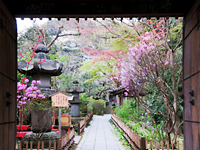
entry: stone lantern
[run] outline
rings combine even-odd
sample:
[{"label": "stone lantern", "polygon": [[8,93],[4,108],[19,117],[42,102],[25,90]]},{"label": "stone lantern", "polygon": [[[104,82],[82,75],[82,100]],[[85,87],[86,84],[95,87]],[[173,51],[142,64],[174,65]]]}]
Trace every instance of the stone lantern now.
[{"label": "stone lantern", "polygon": [[[53,61],[49,59],[51,58],[46,54],[49,52],[48,47],[43,44],[39,44],[35,52],[34,59],[28,64],[27,65],[26,61],[19,61],[18,64],[18,69],[20,73],[25,74],[28,76],[32,76],[32,79],[35,80],[40,80],[41,83],[40,83],[39,87],[43,89],[43,91],[47,90],[51,88],[51,76],[60,76],[58,75],[62,74],[63,64],[57,61]],[[45,62],[43,62],[41,61],[45,60]],[[42,62],[43,63],[38,63],[41,62]]]},{"label": "stone lantern", "polygon": [[79,93],[83,93],[85,92],[84,88],[78,86],[79,81],[78,83],[78,81],[74,81],[73,84],[73,86],[72,87],[68,87],[66,90],[67,93],[71,93],[73,97],[73,100],[69,101],[70,104],[71,102],[71,113],[72,119],[73,121],[73,117],[80,117],[80,105],[82,102],[83,101],[79,99]]},{"label": "stone lantern", "polygon": [[[51,76],[58,76],[62,74],[63,64],[57,61],[53,61],[49,59],[51,58],[46,54],[49,52],[48,47],[43,44],[39,44],[35,52],[34,59],[29,62],[29,64],[27,64],[27,62],[22,60],[18,62],[18,68],[19,72],[28,76],[32,76],[32,80],[40,80],[40,82],[41,82],[39,86],[41,93],[45,95],[45,96],[49,96],[57,92],[56,90],[52,89],[51,88]],[[44,112],[44,110],[38,110],[38,108],[36,108],[34,112],[34,108],[31,115],[32,115],[32,128],[33,132],[47,132],[51,131],[52,122],[51,121],[52,113],[50,112]],[[47,98],[50,100],[50,97]],[[44,107],[48,107],[50,106],[46,106]],[[40,129],[43,128],[42,130]]]}]

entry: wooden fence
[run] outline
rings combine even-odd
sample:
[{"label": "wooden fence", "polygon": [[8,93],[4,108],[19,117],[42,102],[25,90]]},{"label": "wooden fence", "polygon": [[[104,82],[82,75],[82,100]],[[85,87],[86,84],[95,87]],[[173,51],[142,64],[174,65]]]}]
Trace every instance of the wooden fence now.
[{"label": "wooden fence", "polygon": [[[120,130],[124,132],[124,137],[130,145],[132,149],[137,150],[151,150],[156,149],[156,150],[160,149],[164,150],[164,143],[163,144],[162,140],[160,144],[157,140],[154,144],[151,139],[148,145],[147,142],[145,139],[145,137],[141,137],[134,131],[128,127],[125,123],[118,119],[117,118],[115,115],[112,115],[111,118],[115,126],[119,128]],[[180,144],[178,140],[177,145],[177,150],[181,150],[180,148]],[[165,148],[165,149],[169,150],[169,142],[166,142],[167,148]],[[172,142],[171,141],[172,145],[172,149],[174,150],[174,143]],[[182,149],[184,149],[183,147]],[[184,146],[184,143],[183,144]]]},{"label": "wooden fence", "polygon": [[145,139],[144,137],[140,137],[137,133],[128,127],[125,123],[120,120],[118,120],[116,116],[112,115],[111,120],[112,118],[112,120],[115,125],[116,126],[122,131],[124,132],[124,137],[128,142],[132,148],[132,149],[137,150],[145,150],[146,148],[146,144]]},{"label": "wooden fence", "polygon": [[74,136],[75,138],[74,132],[74,128],[69,132],[68,132],[58,140],[61,140],[59,141],[61,150],[66,150],[70,149],[74,142]]},{"label": "wooden fence", "polygon": [[88,123],[89,123],[93,116],[93,111],[91,111],[88,115],[84,117],[84,119],[78,122],[78,135],[80,135],[84,130],[84,129]]},{"label": "wooden fence", "polygon": [[[54,140],[49,140],[48,142],[48,146],[46,146],[45,141],[40,141],[40,139],[37,143],[37,148],[33,148],[33,141],[20,141],[19,146],[19,150],[47,150],[45,149],[52,150],[67,150],[71,148],[74,142],[74,128],[68,132],[63,136],[61,138],[57,138]],[[25,145],[25,146],[22,145],[26,144]],[[23,148],[24,147],[26,148]]]}]

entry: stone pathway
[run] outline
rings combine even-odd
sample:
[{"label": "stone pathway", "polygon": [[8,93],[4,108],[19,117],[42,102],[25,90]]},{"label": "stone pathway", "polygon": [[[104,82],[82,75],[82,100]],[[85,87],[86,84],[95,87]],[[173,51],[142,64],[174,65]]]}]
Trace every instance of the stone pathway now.
[{"label": "stone pathway", "polygon": [[76,150],[124,150],[123,146],[122,145],[118,140],[118,139],[115,134],[113,128],[109,122],[109,120],[111,117],[111,115],[110,114],[106,114],[103,116],[98,116],[94,115],[89,127],[85,128],[85,130],[83,134],[83,137],[78,145]]}]

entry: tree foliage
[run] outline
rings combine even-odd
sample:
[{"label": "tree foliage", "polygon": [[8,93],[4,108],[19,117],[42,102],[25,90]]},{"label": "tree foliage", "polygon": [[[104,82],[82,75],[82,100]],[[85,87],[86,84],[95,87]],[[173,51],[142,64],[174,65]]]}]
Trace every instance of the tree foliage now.
[{"label": "tree foliage", "polygon": [[[181,116],[179,112],[183,109],[179,104],[180,100],[178,96],[181,88],[182,66],[181,64],[182,60],[182,19],[177,20],[173,18],[166,19],[167,18],[155,19],[148,20],[144,19],[122,23],[117,20],[109,20],[112,25],[97,21],[103,26],[113,35],[109,37],[108,43],[110,48],[109,50],[102,50],[94,57],[92,66],[90,62],[89,72],[96,78],[98,71],[105,75],[101,72],[111,69],[112,71],[106,74],[107,77],[118,83],[116,87],[122,86],[126,88],[125,96],[131,95],[135,97],[139,103],[151,117],[154,124],[161,124],[163,129],[169,135],[169,133],[178,133],[181,122]],[[112,61],[114,61],[109,69],[100,70],[99,68],[100,64],[110,63]],[[139,93],[147,90],[148,95],[144,97],[139,96]],[[112,51],[117,52],[111,58],[106,52]],[[102,52],[110,59],[104,59]]]}]

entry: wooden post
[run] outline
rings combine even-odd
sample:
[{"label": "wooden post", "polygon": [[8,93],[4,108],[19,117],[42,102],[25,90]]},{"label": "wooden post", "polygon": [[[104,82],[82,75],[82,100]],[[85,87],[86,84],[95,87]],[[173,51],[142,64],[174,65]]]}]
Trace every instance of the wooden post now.
[{"label": "wooden post", "polygon": [[22,141],[20,141],[19,146],[19,150],[22,150]]},{"label": "wooden post", "polygon": [[180,149],[179,145],[179,141],[177,141],[178,148],[176,149],[179,150]]},{"label": "wooden post", "polygon": [[40,149],[40,140],[38,140],[38,149]]},{"label": "wooden post", "polygon": [[78,135],[80,135],[80,120],[78,123]]},{"label": "wooden post", "polygon": [[59,142],[60,144],[60,142],[59,138],[56,138],[56,150],[57,150],[61,149],[59,148],[60,146]]},{"label": "wooden post", "polygon": [[59,106],[59,138],[61,138],[61,108]]},{"label": "wooden post", "polygon": [[51,140],[49,140],[49,149],[51,149]]},{"label": "wooden post", "polygon": [[169,150],[169,140],[167,138],[167,150]]},{"label": "wooden post", "polygon": [[26,141],[26,150],[28,150],[28,141]]},{"label": "wooden post", "polygon": [[33,145],[33,141],[30,141],[30,150],[32,150]]},{"label": "wooden post", "polygon": [[44,150],[44,141],[42,141],[42,150]]},{"label": "wooden post", "polygon": [[145,137],[141,137],[140,144],[141,150],[146,150],[146,146]]},{"label": "wooden post", "polygon": [[150,141],[150,149],[152,149],[152,138]]},{"label": "wooden post", "polygon": [[57,146],[56,148],[57,144],[57,140],[55,140],[54,143],[54,150],[57,150]]},{"label": "wooden post", "polygon": [[60,149],[62,149],[62,138],[59,139],[60,143]]},{"label": "wooden post", "polygon": [[[68,131],[66,136],[68,137],[66,138],[68,143],[69,139],[70,141],[69,133]],[[71,143],[67,144],[66,148],[67,146],[67,150],[68,150],[70,144]]]}]

